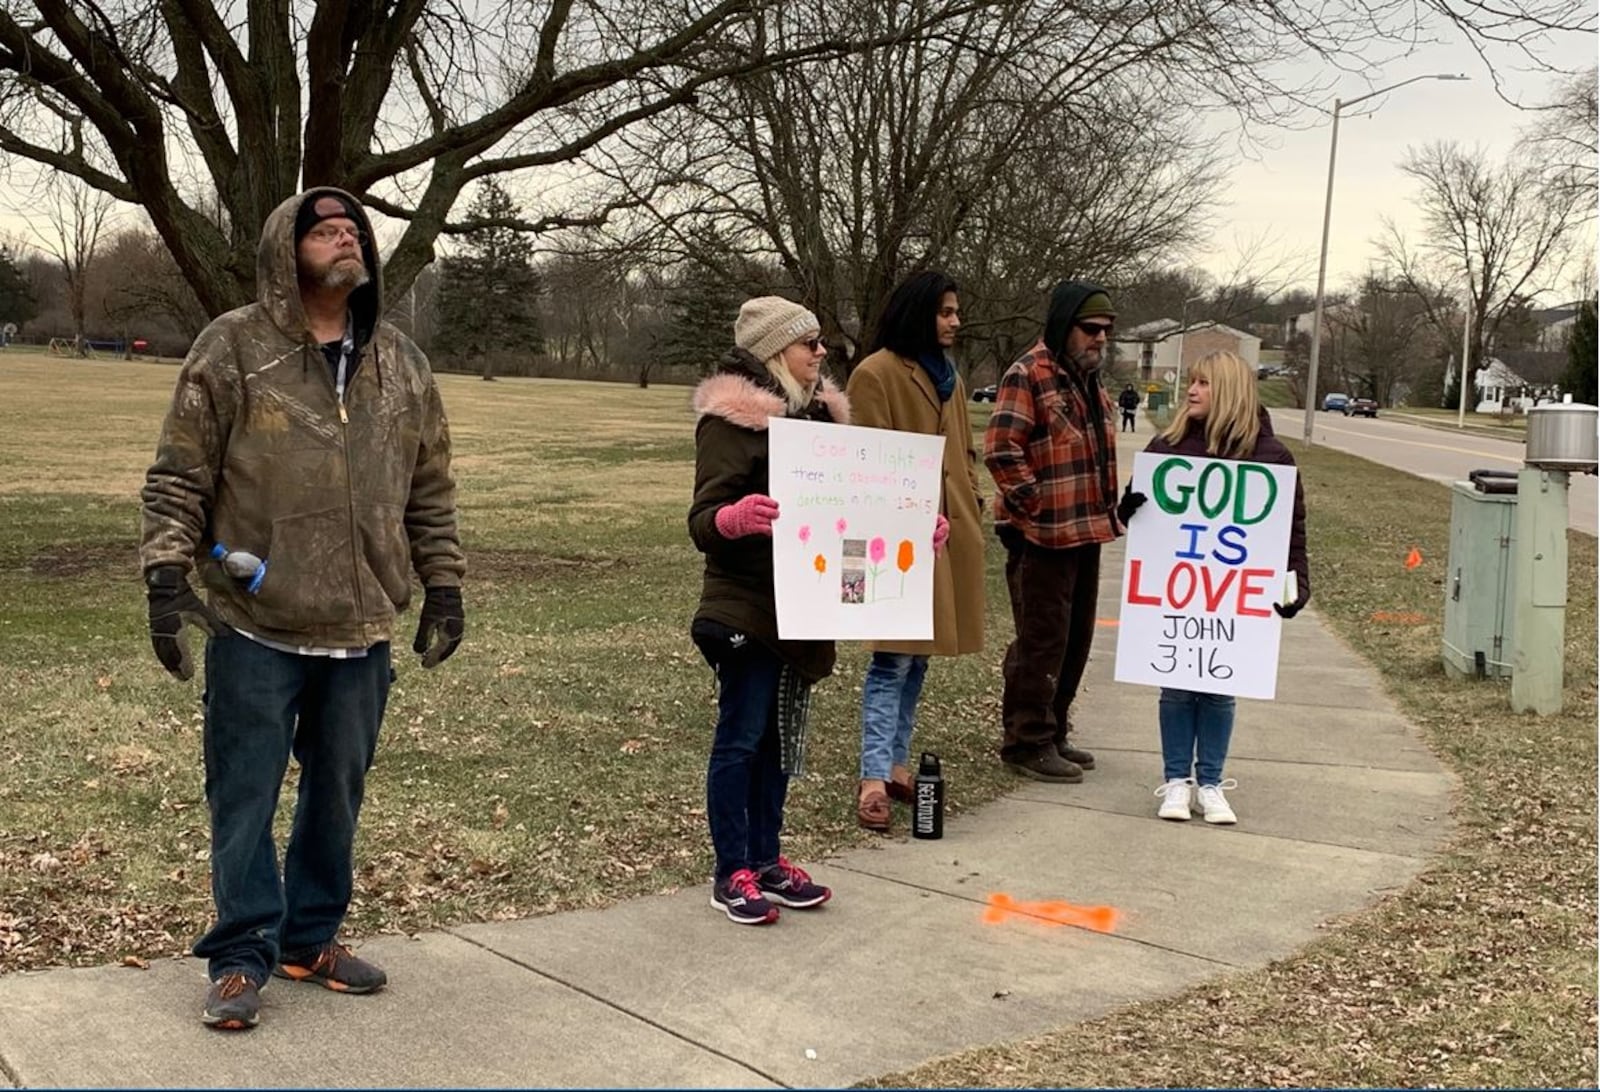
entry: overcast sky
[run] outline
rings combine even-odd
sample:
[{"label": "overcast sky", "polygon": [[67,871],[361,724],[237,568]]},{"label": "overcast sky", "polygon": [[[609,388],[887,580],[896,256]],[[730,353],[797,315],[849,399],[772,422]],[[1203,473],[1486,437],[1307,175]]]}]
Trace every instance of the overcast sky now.
[{"label": "overcast sky", "polygon": [[[1241,240],[1271,239],[1270,250],[1304,271],[1303,286],[1314,288],[1326,188],[1333,98],[1351,99],[1419,74],[1465,73],[1471,82],[1421,81],[1362,103],[1341,114],[1327,271],[1329,291],[1354,281],[1376,258],[1382,216],[1392,217],[1408,236],[1419,236],[1420,220],[1415,209],[1416,184],[1398,168],[1408,147],[1440,139],[1485,147],[1499,157],[1510,153],[1519,133],[1535,116],[1506,104],[1477,55],[1464,42],[1419,49],[1414,55],[1386,66],[1369,84],[1350,76],[1338,82],[1327,101],[1328,115],[1310,129],[1273,133],[1257,161],[1243,160],[1232,173],[1232,202],[1218,213],[1220,226],[1200,264],[1223,275]],[[1516,70],[1530,66],[1507,55],[1497,58],[1506,94],[1531,104],[1547,100],[1553,80],[1548,73]],[[1596,39],[1576,34],[1547,52],[1547,59],[1573,71],[1596,62]],[[1586,247],[1593,254],[1592,232]]]},{"label": "overcast sky", "polygon": [[[1482,145],[1499,157],[1510,152],[1519,132],[1535,117],[1505,103],[1478,55],[1452,32],[1453,41],[1417,48],[1411,56],[1389,63],[1367,82],[1348,76],[1336,83],[1326,99],[1330,112],[1334,96],[1349,99],[1422,73],[1466,73],[1471,82],[1422,81],[1360,104],[1341,118],[1327,279],[1330,292],[1350,284],[1374,262],[1382,216],[1392,217],[1410,237],[1419,235],[1414,183],[1397,168],[1408,147],[1440,139]],[[1330,118],[1307,116],[1305,129],[1256,133],[1256,158],[1242,157],[1232,173],[1229,201],[1218,210],[1212,244],[1192,257],[1199,265],[1222,277],[1234,266],[1241,247],[1264,242],[1265,262],[1296,273],[1297,286],[1314,288],[1328,165]],[[1536,104],[1549,98],[1554,77],[1533,68],[1515,52],[1504,50],[1492,55],[1508,96]],[[1571,35],[1546,47],[1545,59],[1562,68],[1576,72],[1596,63],[1596,38],[1592,35]],[[10,213],[11,195],[0,189],[0,234],[28,238],[27,226]],[[1570,299],[1571,287],[1565,278],[1553,296]],[[1588,254],[1594,254],[1593,232],[1586,239]],[[1237,140],[1226,136],[1226,149],[1232,152]]]}]

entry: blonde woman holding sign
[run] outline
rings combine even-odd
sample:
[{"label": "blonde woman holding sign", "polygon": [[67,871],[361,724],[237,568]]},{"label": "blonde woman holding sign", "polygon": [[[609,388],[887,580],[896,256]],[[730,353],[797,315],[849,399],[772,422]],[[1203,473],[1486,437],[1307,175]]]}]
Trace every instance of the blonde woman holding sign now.
[{"label": "blonde woman holding sign", "polygon": [[[1145,451],[1294,466],[1293,456],[1274,434],[1268,413],[1260,404],[1255,373],[1243,359],[1231,352],[1216,352],[1203,357],[1192,367],[1186,400],[1169,426],[1148,444]],[[1234,720],[1234,697],[1163,687],[1160,694],[1159,714],[1165,781],[1155,793],[1163,799],[1157,814],[1164,819],[1187,822],[1196,803],[1207,823],[1232,824],[1238,821],[1224,794],[1237,783],[1222,776]],[[1273,605],[1280,617],[1293,618],[1310,598],[1310,585],[1306,549],[1304,489],[1296,478],[1288,565],[1298,590],[1293,602]],[[1146,499],[1145,494],[1132,492],[1130,486],[1119,505],[1118,516],[1126,525]]]}]

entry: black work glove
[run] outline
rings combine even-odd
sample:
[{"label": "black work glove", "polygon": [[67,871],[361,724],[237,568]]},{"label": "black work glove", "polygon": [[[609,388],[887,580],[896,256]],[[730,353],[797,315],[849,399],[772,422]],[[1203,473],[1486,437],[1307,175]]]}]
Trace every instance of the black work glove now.
[{"label": "black work glove", "polygon": [[1133,492],[1130,482],[1116,508],[1116,517],[1125,528],[1128,524],[1130,519],[1147,500],[1147,496],[1140,492]]},{"label": "black work glove", "polygon": [[464,634],[464,613],[460,587],[431,587],[426,590],[412,651],[422,655],[422,668],[431,669],[452,655],[461,642]]},{"label": "black work glove", "polygon": [[210,637],[224,632],[224,625],[194,593],[182,568],[173,564],[151,568],[146,574],[150,634],[154,651],[165,669],[179,680],[190,680],[194,674],[194,665],[180,630],[187,624],[194,626]]}]

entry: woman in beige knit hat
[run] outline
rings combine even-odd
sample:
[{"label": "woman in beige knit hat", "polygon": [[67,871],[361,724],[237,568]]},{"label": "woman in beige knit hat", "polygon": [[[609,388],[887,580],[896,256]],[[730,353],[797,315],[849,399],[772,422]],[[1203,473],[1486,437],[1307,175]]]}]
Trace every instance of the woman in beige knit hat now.
[{"label": "woman in beige knit hat", "polygon": [[768,419],[776,416],[848,424],[849,410],[844,394],[819,373],[826,353],[816,316],[799,304],[770,295],[745,302],[734,325],[735,346],[696,391],[696,481],[688,522],[692,540],[705,557],[704,586],[690,633],[717,675],[718,716],[707,771],[707,815],[716,861],[711,905],[739,925],[776,922],[780,906],[805,910],[822,905],[832,894],[780,855],[779,839],[789,778],[803,769],[804,743],[811,687],[834,670],[834,642],[778,639],[771,535],[779,506],[768,493]]}]

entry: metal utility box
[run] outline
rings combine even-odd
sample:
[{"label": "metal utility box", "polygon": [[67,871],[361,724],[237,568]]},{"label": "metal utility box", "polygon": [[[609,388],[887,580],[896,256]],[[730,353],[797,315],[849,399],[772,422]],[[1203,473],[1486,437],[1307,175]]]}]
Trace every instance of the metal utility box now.
[{"label": "metal utility box", "polygon": [[1515,473],[1502,475],[1474,472],[1474,480],[1453,482],[1449,556],[1445,592],[1442,663],[1449,677],[1507,677],[1511,676],[1514,623],[1514,550],[1517,498]]}]

